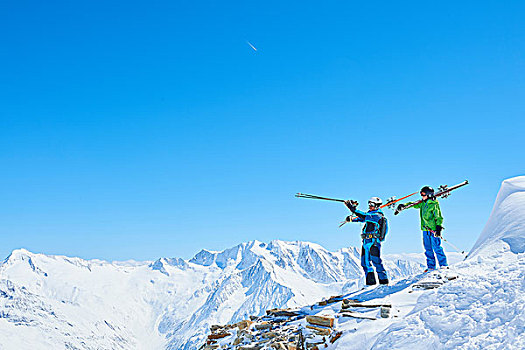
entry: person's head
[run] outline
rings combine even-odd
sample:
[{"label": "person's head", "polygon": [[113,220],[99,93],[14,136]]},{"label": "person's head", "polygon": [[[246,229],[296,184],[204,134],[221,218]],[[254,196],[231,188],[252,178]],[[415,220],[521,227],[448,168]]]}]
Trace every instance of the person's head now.
[{"label": "person's head", "polygon": [[434,190],[432,187],[428,186],[424,186],[420,191],[420,196],[421,194],[422,199],[426,201],[434,196]]},{"label": "person's head", "polygon": [[382,204],[382,200],[378,197],[373,197],[368,200],[369,209],[371,210],[375,210],[379,208]]}]

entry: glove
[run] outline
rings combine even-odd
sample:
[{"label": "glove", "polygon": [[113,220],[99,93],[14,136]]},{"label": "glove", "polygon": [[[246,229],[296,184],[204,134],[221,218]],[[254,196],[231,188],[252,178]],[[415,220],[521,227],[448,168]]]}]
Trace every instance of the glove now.
[{"label": "glove", "polygon": [[405,205],[403,204],[399,204],[396,209],[397,212],[398,210],[398,212],[403,210],[405,207]]},{"label": "glove", "polygon": [[345,206],[353,212],[356,208],[358,206],[358,202],[353,200],[345,200],[344,202]]},{"label": "glove", "polygon": [[352,217],[351,216],[347,216],[345,219],[346,222],[351,222],[352,221]]},{"label": "glove", "polygon": [[435,237],[441,238],[441,232],[443,228],[442,226],[438,225],[436,227],[435,233]]}]

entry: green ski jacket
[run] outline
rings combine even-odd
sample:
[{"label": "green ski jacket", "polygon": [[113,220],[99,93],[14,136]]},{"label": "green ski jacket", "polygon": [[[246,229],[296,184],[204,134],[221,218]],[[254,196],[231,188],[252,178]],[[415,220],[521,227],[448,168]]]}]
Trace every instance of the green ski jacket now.
[{"label": "green ski jacket", "polygon": [[[423,231],[435,231],[437,225],[442,226],[443,220],[438,200],[429,199],[428,200],[415,205],[411,208],[420,209],[421,229]],[[406,204],[412,204],[410,202]]]}]

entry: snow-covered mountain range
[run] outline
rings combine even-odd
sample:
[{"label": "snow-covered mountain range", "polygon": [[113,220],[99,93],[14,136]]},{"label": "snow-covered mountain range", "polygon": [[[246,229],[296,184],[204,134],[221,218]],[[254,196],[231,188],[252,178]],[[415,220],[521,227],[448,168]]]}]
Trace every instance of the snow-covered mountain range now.
[{"label": "snow-covered mountain range", "polygon": [[[347,248],[332,253],[317,244],[305,242],[286,242],[277,240],[267,243],[251,241],[220,252],[203,250],[187,261],[179,258],[162,258],[153,262],[113,262],[37,254],[22,249],[13,251],[0,267],[0,349],[51,348],[59,345],[69,349],[192,349],[203,340],[211,324],[233,322],[275,307],[291,307],[311,303],[323,296],[338,294],[360,288],[362,281],[359,251],[355,248]],[[422,270],[422,256],[385,256],[386,266],[392,279],[400,278]]]},{"label": "snow-covered mountain range", "polygon": [[[347,248],[332,253],[314,243],[274,241],[267,243],[251,241],[220,252],[203,250],[190,260],[163,258],[153,262],[109,262],[31,253],[25,250],[16,250],[0,265],[0,349],[195,349],[202,344],[212,324],[225,324],[263,313],[268,309],[310,305],[325,297],[353,292],[360,289],[362,281],[359,252],[356,248]],[[433,348],[438,349],[525,348],[525,176],[504,181],[486,226],[467,260],[452,265],[459,278],[437,289],[419,294],[409,292],[394,281],[420,273],[423,268],[423,254],[384,256],[386,267],[394,284],[379,295],[368,293],[370,298],[389,298],[398,317],[379,321],[370,326],[363,323],[350,323],[338,325],[345,333],[330,349],[394,349]],[[450,262],[459,261],[458,256],[448,253]]]}]

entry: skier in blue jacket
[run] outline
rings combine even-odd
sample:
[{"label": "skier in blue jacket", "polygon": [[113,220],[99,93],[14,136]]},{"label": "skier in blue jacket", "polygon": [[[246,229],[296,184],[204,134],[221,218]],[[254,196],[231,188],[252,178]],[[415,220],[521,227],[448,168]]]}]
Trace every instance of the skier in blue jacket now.
[{"label": "skier in blue jacket", "polygon": [[371,263],[373,264],[377,273],[380,284],[388,284],[388,278],[380,256],[381,242],[386,234],[388,229],[387,220],[380,208],[382,201],[379,197],[373,197],[368,201],[369,209],[366,213],[357,209],[357,202],[353,201],[345,201],[345,205],[355,215],[346,217],[346,222],[365,222],[361,236],[363,240],[361,255],[361,266],[363,267],[366,277],[366,285],[372,285],[376,284],[376,278]]}]

